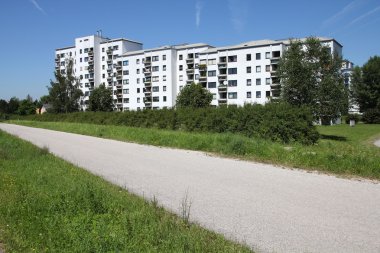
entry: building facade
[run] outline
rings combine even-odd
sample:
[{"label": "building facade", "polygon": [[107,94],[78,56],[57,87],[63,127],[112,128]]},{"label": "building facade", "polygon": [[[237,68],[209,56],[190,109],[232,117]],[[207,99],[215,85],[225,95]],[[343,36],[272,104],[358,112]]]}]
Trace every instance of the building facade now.
[{"label": "building facade", "polygon": [[[84,94],[81,103],[83,111],[87,108],[88,98],[94,88],[101,84],[112,89],[115,109],[120,111],[131,110],[169,108],[175,106],[176,97],[183,87],[194,82],[199,83],[213,94],[212,105],[237,105],[241,106],[247,103],[256,103],[263,104],[271,99],[279,96],[281,87],[277,73],[278,62],[283,53],[290,44],[290,40],[259,40],[226,47],[215,47],[201,43],[166,46],[150,49],[142,49],[141,43],[125,39],[110,39],[97,35],[94,35],[75,39],[75,46],[56,49],[56,69],[64,74],[66,64],[68,59],[72,59],[74,63],[74,73],[80,82],[80,86]],[[319,40],[325,45],[329,47],[332,53],[342,56],[342,45],[332,38],[324,38],[320,37]]]}]

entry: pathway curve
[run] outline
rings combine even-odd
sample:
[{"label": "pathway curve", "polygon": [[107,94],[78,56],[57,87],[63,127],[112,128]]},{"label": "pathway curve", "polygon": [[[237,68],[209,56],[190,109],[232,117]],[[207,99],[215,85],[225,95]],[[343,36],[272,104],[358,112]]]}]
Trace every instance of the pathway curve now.
[{"label": "pathway curve", "polygon": [[161,205],[179,214],[181,203],[187,193],[191,203],[191,220],[197,222],[207,228],[221,233],[232,239],[244,242],[259,252],[380,252],[380,184],[370,182],[344,179],[297,170],[290,170],[264,164],[209,156],[205,153],[135,144],[54,131],[7,124],[0,124],[1,129],[31,142],[40,147],[47,146],[51,152],[64,159],[146,198],[156,197]]}]

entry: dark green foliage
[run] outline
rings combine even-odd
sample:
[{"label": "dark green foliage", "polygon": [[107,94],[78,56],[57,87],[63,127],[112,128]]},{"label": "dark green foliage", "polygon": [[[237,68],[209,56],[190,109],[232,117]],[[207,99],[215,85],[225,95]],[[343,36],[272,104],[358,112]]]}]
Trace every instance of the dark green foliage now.
[{"label": "dark green foliage", "polygon": [[345,118],[345,123],[348,124],[350,123],[350,120],[355,120],[355,121],[357,124],[360,120],[361,122],[361,115],[357,114],[348,114]]},{"label": "dark green foliage", "polygon": [[303,105],[312,108],[312,112],[316,119],[322,119],[322,122],[330,122],[330,120],[338,117],[348,111],[348,94],[343,82],[343,79],[340,71],[341,65],[341,58],[336,55],[332,55],[330,49],[322,45],[318,39],[313,38],[309,38],[304,42],[296,41],[292,41],[288,49],[283,55],[280,61],[278,72],[281,79],[282,89],[282,99],[287,102],[293,105],[299,106]]},{"label": "dark green foliage", "polygon": [[17,114],[22,115],[29,115],[36,114],[36,110],[37,106],[35,102],[33,101],[32,97],[28,95],[27,98],[21,101],[19,107],[17,111]]},{"label": "dark green foliage", "polygon": [[[361,112],[365,112],[369,109],[373,109],[376,108],[380,111],[380,56],[374,56],[369,59],[367,63],[364,64],[362,68],[358,67],[355,68],[352,75],[352,97],[354,101],[358,104]],[[373,114],[372,112],[369,114]]]},{"label": "dark green foliage", "polygon": [[185,86],[177,96],[176,105],[179,108],[189,107],[192,108],[201,108],[210,106],[212,99],[212,95],[207,89],[203,88],[200,84],[193,83],[190,85]]},{"label": "dark green foliage", "polygon": [[58,71],[56,71],[55,74],[56,81],[50,81],[50,87],[48,87],[49,93],[49,101],[52,105],[51,112],[56,113],[63,113],[74,112],[79,110],[79,98],[83,95],[81,90],[79,88],[79,81],[74,77],[73,70],[73,62],[74,61],[70,60],[67,62],[66,73],[67,74],[63,75]]},{"label": "dark green foliage", "polygon": [[4,113],[2,114],[8,113],[8,102],[6,100],[0,99],[0,113]]},{"label": "dark green foliage", "polygon": [[380,124],[380,109],[376,108],[372,108],[374,109],[367,109],[363,114],[362,119],[364,123],[373,124]]},{"label": "dark green foliage", "polygon": [[112,92],[111,90],[106,88],[104,84],[101,84],[101,85],[93,90],[89,98],[89,110],[92,111],[99,111],[108,112],[113,110],[113,103]]},{"label": "dark green foliage", "polygon": [[27,117],[27,119],[45,121],[59,121],[113,125],[120,125],[134,127],[140,127],[201,132],[234,133],[238,133],[250,137],[259,137],[267,139],[286,143],[291,142],[300,142],[306,144],[311,144],[316,142],[319,137],[317,132],[313,124],[313,119],[309,110],[304,107],[297,107],[282,103],[271,103],[264,105],[247,105],[243,107],[221,107],[215,108],[211,107],[194,109],[195,108],[186,108],[155,110],[151,110],[120,112],[111,113],[91,112],[72,113],[63,115],[45,114],[38,117]]},{"label": "dark green foliage", "polygon": [[8,109],[7,113],[9,114],[13,114],[17,113],[17,111],[20,105],[20,100],[18,98],[14,97],[13,97],[9,100],[8,105]]}]

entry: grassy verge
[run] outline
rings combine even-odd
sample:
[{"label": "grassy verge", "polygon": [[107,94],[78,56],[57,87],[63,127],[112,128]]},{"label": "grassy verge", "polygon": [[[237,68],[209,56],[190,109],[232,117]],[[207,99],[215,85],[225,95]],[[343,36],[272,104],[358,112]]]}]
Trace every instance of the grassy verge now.
[{"label": "grassy verge", "polygon": [[190,132],[116,126],[79,123],[26,121],[10,121],[10,123],[88,135],[124,141],[128,141],[145,144],[211,152],[216,154],[241,158],[311,170],[317,170],[347,176],[356,176],[373,179],[380,179],[380,149],[368,142],[380,136],[380,125],[367,125],[361,124],[351,127],[347,125],[325,126],[317,127],[322,136],[321,140],[316,145],[306,146],[300,144],[284,145],[278,143],[256,138],[249,138],[241,135],[233,134],[199,133]]},{"label": "grassy verge", "polygon": [[154,203],[148,203],[136,196],[62,160],[50,154],[47,149],[40,149],[24,141],[0,131],[0,245],[4,242],[6,252],[250,252],[249,249],[226,240],[221,236],[203,229],[196,225],[190,224],[174,215],[167,212]]}]

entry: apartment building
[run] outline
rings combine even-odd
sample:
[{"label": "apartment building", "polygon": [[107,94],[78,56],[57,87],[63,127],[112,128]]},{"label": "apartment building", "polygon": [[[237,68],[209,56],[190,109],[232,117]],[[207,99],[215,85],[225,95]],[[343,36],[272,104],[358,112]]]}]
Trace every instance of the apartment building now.
[{"label": "apartment building", "polygon": [[[215,47],[202,43],[165,46],[143,50],[141,43],[125,39],[118,39],[112,40],[96,35],[76,39],[74,47],[57,49],[56,68],[64,73],[65,59],[74,58],[75,75],[79,78],[84,96],[81,102],[83,110],[87,109],[88,98],[93,88],[102,83],[113,91],[113,97],[116,111],[167,108],[175,106],[176,97],[183,87],[194,82],[199,83],[213,94],[212,105],[236,105],[241,106],[247,103],[258,103],[262,104],[280,95],[281,86],[277,73],[279,59],[290,44],[290,40],[259,40],[226,47]],[[342,56],[342,45],[332,38],[317,38],[325,45],[329,47],[332,53]]]}]

